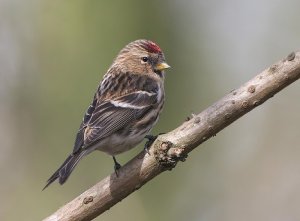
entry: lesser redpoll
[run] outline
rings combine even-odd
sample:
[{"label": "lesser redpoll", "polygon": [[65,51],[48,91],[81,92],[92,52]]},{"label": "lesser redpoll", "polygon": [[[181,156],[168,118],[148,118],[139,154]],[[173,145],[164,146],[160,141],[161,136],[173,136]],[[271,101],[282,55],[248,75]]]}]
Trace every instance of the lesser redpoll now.
[{"label": "lesser redpoll", "polygon": [[115,163],[115,171],[121,166],[115,159],[115,155],[122,153],[132,148],[142,141],[150,131],[157,121],[160,113],[164,104],[164,70],[170,67],[166,62],[163,52],[158,45],[151,41],[147,40],[137,40],[130,43],[122,49],[104,76],[102,81],[97,89],[92,102],[85,114],[77,135],[72,153],[67,158],[59,168],[48,180],[45,188],[57,179],[61,185],[65,182],[81,158],[95,150],[103,151],[112,156]]}]

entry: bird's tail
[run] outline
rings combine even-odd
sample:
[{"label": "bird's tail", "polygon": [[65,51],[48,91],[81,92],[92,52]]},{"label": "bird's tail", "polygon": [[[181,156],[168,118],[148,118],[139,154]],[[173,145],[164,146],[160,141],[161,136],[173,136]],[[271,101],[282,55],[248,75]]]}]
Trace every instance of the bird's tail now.
[{"label": "bird's tail", "polygon": [[68,178],[72,172],[73,170],[80,160],[86,153],[86,151],[85,150],[75,153],[73,153],[67,157],[67,158],[57,171],[47,180],[47,183],[43,189],[43,190],[46,188],[53,182],[57,179],[61,185],[65,183],[65,182]]}]

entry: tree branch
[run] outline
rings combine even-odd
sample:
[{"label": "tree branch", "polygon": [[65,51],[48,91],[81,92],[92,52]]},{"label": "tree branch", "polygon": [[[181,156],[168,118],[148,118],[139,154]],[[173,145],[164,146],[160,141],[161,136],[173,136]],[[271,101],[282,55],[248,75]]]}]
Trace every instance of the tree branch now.
[{"label": "tree branch", "polygon": [[276,63],[243,85],[238,89],[234,90],[217,102],[199,114],[194,116],[190,119],[174,130],[166,134],[159,136],[157,140],[153,143],[149,151],[150,155],[143,151],[121,168],[117,178],[114,173],[104,179],[61,208],[52,215],[45,219],[47,221],[59,220],[63,221],[84,220],[91,220],[107,210],[114,205],[142,186],[150,180],[164,171],[175,167],[177,162],[186,158],[187,154],[202,143],[245,114],[262,103],[293,82],[300,78],[300,52],[289,54],[284,60]]}]

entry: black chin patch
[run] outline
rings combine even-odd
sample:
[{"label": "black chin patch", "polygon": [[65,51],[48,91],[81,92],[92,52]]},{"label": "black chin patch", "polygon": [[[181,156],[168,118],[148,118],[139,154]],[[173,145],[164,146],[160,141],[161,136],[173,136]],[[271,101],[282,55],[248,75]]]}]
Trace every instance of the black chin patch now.
[{"label": "black chin patch", "polygon": [[157,70],[153,71],[161,78],[163,77],[163,75],[162,71]]}]

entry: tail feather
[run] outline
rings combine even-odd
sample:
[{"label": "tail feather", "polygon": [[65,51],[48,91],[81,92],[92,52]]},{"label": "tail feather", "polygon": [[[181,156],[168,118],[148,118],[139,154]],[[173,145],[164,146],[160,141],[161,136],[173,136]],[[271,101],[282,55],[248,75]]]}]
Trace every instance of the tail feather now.
[{"label": "tail feather", "polygon": [[48,179],[46,184],[43,190],[45,189],[52,183],[57,179],[61,185],[64,184],[72,172],[75,167],[83,156],[84,156],[86,151],[82,151],[80,152],[74,153],[68,156],[66,160],[64,162],[54,174]]}]

